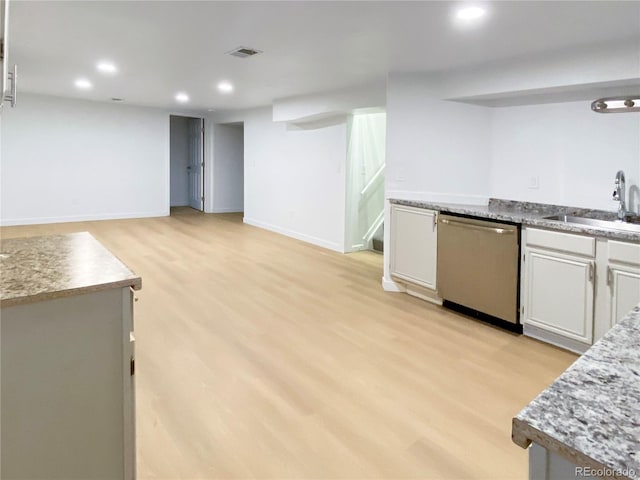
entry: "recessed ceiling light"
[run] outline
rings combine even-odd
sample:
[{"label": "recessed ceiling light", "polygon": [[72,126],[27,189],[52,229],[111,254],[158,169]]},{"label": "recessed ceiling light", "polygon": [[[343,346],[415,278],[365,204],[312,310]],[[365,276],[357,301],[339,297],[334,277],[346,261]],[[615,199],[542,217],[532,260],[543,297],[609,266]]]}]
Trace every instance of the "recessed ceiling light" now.
[{"label": "recessed ceiling light", "polygon": [[226,81],[221,81],[223,82],[218,83],[217,87],[220,92],[224,93],[228,93],[233,92],[234,88],[232,84]]},{"label": "recessed ceiling light", "polygon": [[456,12],[456,19],[463,21],[470,21],[480,19],[486,15],[486,11],[484,8],[476,6],[472,6],[468,7],[464,7],[460,9]]},{"label": "recessed ceiling light", "polygon": [[175,95],[175,100],[181,103],[185,103],[189,101],[189,95],[183,92],[180,92]]},{"label": "recessed ceiling light", "polygon": [[97,70],[103,73],[112,74],[113,74],[117,73],[117,69],[116,65],[111,62],[107,61],[102,61],[96,64],[96,66]]},{"label": "recessed ceiling light", "polygon": [[92,88],[92,84],[88,79],[84,78],[79,78],[75,80],[74,84],[78,89],[87,90]]}]

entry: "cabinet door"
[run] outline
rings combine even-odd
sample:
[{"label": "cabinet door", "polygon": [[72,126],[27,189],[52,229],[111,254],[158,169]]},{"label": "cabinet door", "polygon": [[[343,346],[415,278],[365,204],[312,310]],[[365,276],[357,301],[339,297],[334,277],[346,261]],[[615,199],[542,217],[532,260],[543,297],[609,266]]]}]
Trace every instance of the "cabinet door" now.
[{"label": "cabinet door", "polygon": [[435,290],[436,288],[437,228],[437,212],[418,208],[392,205],[391,214],[391,230],[390,267],[392,276]]},{"label": "cabinet door", "polygon": [[594,284],[594,262],[580,257],[527,248],[525,252],[525,294],[524,323],[591,345],[593,338]]},{"label": "cabinet door", "polygon": [[609,319],[611,327],[630,312],[632,308],[640,303],[640,267],[628,266],[609,264],[607,281],[609,285],[610,316]]}]

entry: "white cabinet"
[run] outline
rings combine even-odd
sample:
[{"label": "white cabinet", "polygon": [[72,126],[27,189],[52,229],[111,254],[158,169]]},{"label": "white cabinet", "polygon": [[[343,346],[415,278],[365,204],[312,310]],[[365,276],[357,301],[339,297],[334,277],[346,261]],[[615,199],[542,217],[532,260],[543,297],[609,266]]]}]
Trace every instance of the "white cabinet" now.
[{"label": "white cabinet", "polygon": [[594,238],[558,232],[527,228],[524,232],[523,267],[522,283],[523,303],[522,321],[524,334],[579,352],[585,351],[593,342],[595,281],[595,265],[596,243]]},{"label": "white cabinet", "polygon": [[640,267],[609,265],[609,271],[610,293],[610,328],[622,318],[628,314],[631,309],[640,303]]},{"label": "white cabinet", "polygon": [[523,328],[525,334],[577,352],[583,352],[640,302],[640,244],[609,239],[531,228],[525,228],[523,232],[522,282]]},{"label": "white cabinet", "polygon": [[437,238],[437,212],[425,209],[393,204],[391,208],[391,222],[390,267],[391,275],[397,279],[415,284],[432,290],[436,290]]},{"label": "white cabinet", "polygon": [[608,328],[612,327],[634,307],[640,303],[640,245],[626,242],[608,241],[607,283],[608,289]]},{"label": "white cabinet", "polygon": [[0,105],[3,103],[4,93],[7,82],[6,80],[7,76],[8,58],[8,9],[9,5],[8,0],[0,0],[0,62],[2,62],[2,73],[0,77]]},{"label": "white cabinet", "polygon": [[594,261],[589,259],[548,250],[525,248],[525,290],[524,323],[588,344],[592,344],[593,334],[594,291]]},{"label": "white cabinet", "polygon": [[9,45],[9,0],[0,0],[0,60],[2,67],[2,73],[0,79],[0,106],[9,105],[14,107],[16,103],[16,93],[17,67],[14,63],[11,67],[10,62],[11,59]]},{"label": "white cabinet", "polygon": [[1,341],[1,473],[1,478],[118,479],[130,480],[135,478],[135,429],[134,408],[132,291],[127,287],[75,295],[2,308]]}]

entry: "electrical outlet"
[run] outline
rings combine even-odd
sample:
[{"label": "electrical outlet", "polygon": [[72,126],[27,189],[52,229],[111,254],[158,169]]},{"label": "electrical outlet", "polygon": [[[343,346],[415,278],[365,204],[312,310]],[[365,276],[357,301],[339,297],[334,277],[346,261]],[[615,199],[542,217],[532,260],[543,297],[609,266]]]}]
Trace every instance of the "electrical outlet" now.
[{"label": "electrical outlet", "polygon": [[530,176],[528,182],[528,188],[531,189],[539,189],[539,176]]}]

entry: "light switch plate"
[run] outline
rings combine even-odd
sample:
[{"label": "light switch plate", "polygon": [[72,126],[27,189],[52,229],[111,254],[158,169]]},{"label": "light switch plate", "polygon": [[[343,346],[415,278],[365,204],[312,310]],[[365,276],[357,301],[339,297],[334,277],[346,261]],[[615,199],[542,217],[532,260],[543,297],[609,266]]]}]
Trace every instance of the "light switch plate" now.
[{"label": "light switch plate", "polygon": [[530,178],[529,176],[528,187],[530,189],[539,189],[539,177],[537,176],[531,176]]}]

